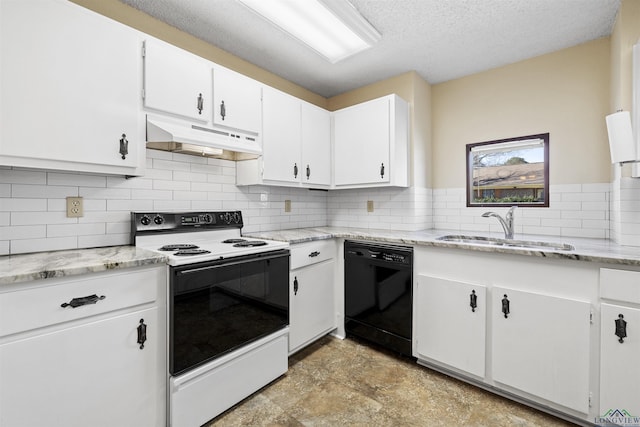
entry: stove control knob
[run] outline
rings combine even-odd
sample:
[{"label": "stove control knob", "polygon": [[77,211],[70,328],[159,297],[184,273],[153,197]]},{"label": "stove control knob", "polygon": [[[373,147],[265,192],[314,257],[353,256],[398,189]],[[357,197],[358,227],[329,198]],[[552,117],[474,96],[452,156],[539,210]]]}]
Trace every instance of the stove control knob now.
[{"label": "stove control knob", "polygon": [[145,215],[140,218],[140,220],[141,224],[147,226],[145,225],[149,225],[151,223],[151,219],[146,215]]},{"label": "stove control knob", "polygon": [[240,214],[237,212],[236,211],[233,215],[233,220],[235,223],[239,223],[240,221]]},{"label": "stove control knob", "polygon": [[153,221],[154,221],[155,224],[160,225],[163,223],[164,223],[164,218],[162,216],[158,215],[156,216],[155,216]]},{"label": "stove control knob", "polygon": [[211,215],[207,214],[206,213],[203,217],[204,222],[207,224],[211,224],[213,221],[213,219]]},{"label": "stove control knob", "polygon": [[232,215],[228,212],[227,211],[224,215],[224,222],[228,224],[230,224],[232,219],[231,216]]}]

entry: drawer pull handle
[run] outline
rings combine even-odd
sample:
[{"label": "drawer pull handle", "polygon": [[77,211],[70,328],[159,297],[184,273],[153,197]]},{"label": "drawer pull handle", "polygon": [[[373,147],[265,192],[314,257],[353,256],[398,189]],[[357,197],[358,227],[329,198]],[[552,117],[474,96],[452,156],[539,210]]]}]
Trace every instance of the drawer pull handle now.
[{"label": "drawer pull handle", "polygon": [[502,302],[502,313],[504,314],[504,318],[508,318],[508,316],[510,313],[510,302],[508,299],[508,298],[507,294],[504,294],[504,296],[501,302]]},{"label": "drawer pull handle", "polygon": [[73,298],[70,302],[66,303],[62,303],[61,306],[63,308],[70,306],[73,308],[90,304],[96,304],[98,300],[102,300],[106,298],[104,295],[100,296],[94,294],[89,296],[77,298]]},{"label": "drawer pull handle", "polygon": [[472,290],[472,291],[470,295],[470,306],[472,310],[472,312],[475,312],[475,310],[477,307],[477,296],[475,290]]},{"label": "drawer pull handle", "polygon": [[320,255],[320,252],[318,251],[313,251],[315,252],[311,252],[308,256],[314,258],[312,257],[316,257]]},{"label": "drawer pull handle", "polygon": [[144,343],[146,342],[147,338],[146,334],[147,326],[148,325],[144,324],[144,319],[140,319],[139,323],[140,323],[138,327],[137,328],[137,343],[140,344],[140,347],[141,351],[144,347]]},{"label": "drawer pull handle", "polygon": [[615,320],[615,334],[619,339],[619,343],[624,343],[624,338],[628,337],[627,336],[626,329],[627,322],[624,319],[624,318],[623,314],[619,314],[618,317],[619,318]]}]

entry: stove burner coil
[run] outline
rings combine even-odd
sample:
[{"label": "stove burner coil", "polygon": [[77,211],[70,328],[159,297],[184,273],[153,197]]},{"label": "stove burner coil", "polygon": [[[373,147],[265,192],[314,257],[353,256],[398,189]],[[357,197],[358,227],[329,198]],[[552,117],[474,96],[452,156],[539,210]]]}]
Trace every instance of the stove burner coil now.
[{"label": "stove burner coil", "polygon": [[202,249],[186,249],[182,250],[179,250],[172,255],[177,256],[189,256],[207,254],[211,253],[210,251]]},{"label": "stove burner coil", "polygon": [[246,240],[245,239],[237,238],[230,238],[232,239],[227,239],[221,242],[224,243],[229,244],[233,243],[237,243],[246,242]]},{"label": "stove burner coil", "polygon": [[185,250],[198,249],[198,245],[188,244],[168,244],[170,245],[165,245],[158,249],[158,250],[163,251],[174,251]]},{"label": "stove burner coil", "polygon": [[257,241],[245,241],[237,243],[236,243],[232,246],[236,247],[252,247],[263,246],[267,245],[267,242],[261,241],[255,240]]}]

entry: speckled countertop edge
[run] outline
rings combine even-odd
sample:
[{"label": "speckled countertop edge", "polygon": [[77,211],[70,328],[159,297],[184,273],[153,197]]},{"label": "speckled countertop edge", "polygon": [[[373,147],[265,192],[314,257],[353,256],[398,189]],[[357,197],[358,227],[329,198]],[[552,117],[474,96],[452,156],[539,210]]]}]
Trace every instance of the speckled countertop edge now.
[{"label": "speckled countertop edge", "polygon": [[574,250],[568,251],[549,249],[540,249],[486,246],[463,243],[441,241],[436,238],[445,235],[459,235],[470,234],[488,237],[502,238],[502,235],[485,233],[465,232],[450,230],[432,230],[410,231],[364,229],[345,227],[318,227],[314,228],[290,229],[274,231],[246,233],[250,237],[286,241],[293,244],[325,239],[340,238],[422,246],[426,246],[478,251],[483,252],[514,254],[539,257],[604,263],[633,266],[640,266],[640,247],[623,246],[608,240],[567,237],[558,238],[551,236],[525,235],[518,235],[516,239],[557,243],[568,243],[574,246]]},{"label": "speckled countertop edge", "polygon": [[42,279],[64,277],[120,269],[136,267],[167,262],[166,257],[153,252],[132,246],[116,246],[96,248],[55,251],[24,254],[8,255],[0,257],[0,286]]}]

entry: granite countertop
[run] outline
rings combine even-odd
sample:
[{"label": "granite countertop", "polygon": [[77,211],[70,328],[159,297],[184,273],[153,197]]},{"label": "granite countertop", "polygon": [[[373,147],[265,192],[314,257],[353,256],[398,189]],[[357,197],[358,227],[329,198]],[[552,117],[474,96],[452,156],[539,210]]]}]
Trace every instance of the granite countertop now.
[{"label": "granite countertop", "polygon": [[166,262],[166,257],[153,252],[132,246],[118,246],[112,247],[92,248],[10,255],[0,257],[0,286],[16,283],[49,278],[71,276],[111,270],[135,267]]},{"label": "granite countertop", "polygon": [[516,235],[517,240],[537,241],[553,243],[567,243],[574,246],[574,250],[560,250],[549,248],[524,248],[501,246],[492,246],[442,241],[436,238],[445,235],[474,235],[497,238],[503,238],[503,235],[449,230],[432,230],[410,231],[363,229],[347,227],[318,227],[262,232],[247,233],[248,237],[285,241],[293,244],[332,238],[340,238],[422,246],[440,247],[487,252],[515,254],[540,257],[616,264],[621,265],[640,266],[640,247],[623,246],[608,240],[567,237],[559,238],[551,236],[527,235]]}]

